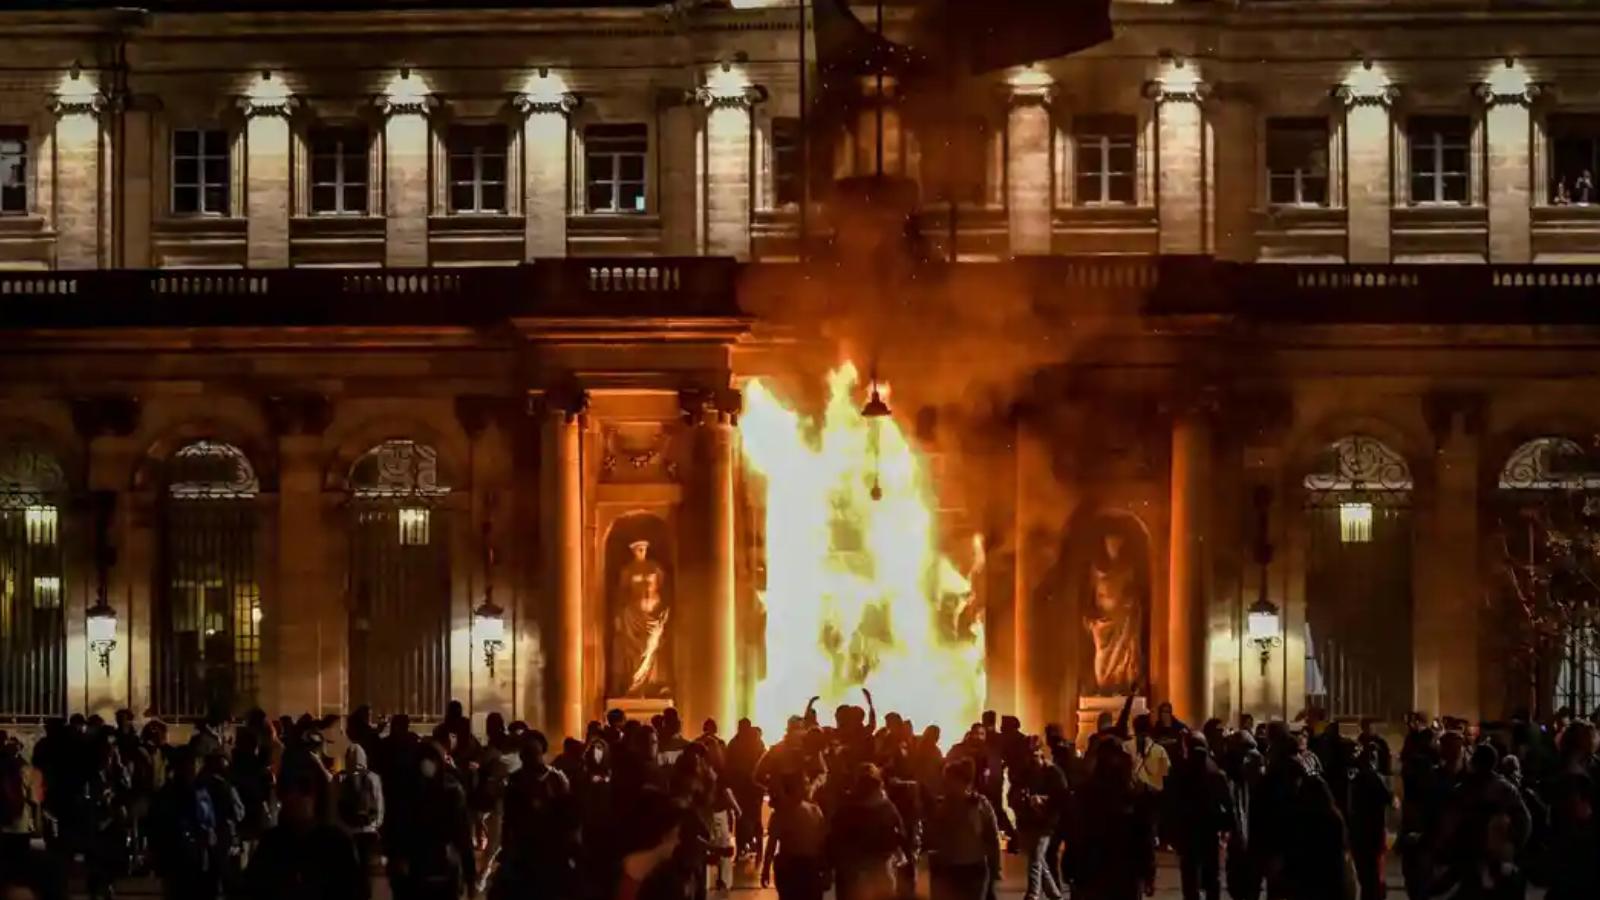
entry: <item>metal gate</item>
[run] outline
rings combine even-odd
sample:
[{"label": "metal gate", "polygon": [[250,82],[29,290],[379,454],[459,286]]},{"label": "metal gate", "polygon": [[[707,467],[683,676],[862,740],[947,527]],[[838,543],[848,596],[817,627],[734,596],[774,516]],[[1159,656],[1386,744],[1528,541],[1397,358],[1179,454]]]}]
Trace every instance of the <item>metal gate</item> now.
[{"label": "metal gate", "polygon": [[1345,437],[1330,446],[1313,473],[1305,478],[1308,545],[1306,580],[1306,702],[1337,718],[1372,717],[1397,721],[1409,710],[1412,694],[1412,478],[1404,458],[1376,439],[1358,435]]},{"label": "metal gate", "polygon": [[0,446],[0,719],[29,721],[67,714],[63,559],[60,514],[66,486],[61,467],[52,457],[26,444],[13,443]]},{"label": "metal gate", "polygon": [[450,697],[451,588],[449,515],[441,502],[450,490],[437,484],[437,453],[425,444],[396,439],[379,445],[361,458],[352,469],[350,597],[349,622],[350,704],[367,704],[379,715],[406,714],[417,719],[438,718]]},{"label": "metal gate", "polygon": [[197,442],[181,448],[171,459],[161,521],[162,553],[158,578],[155,629],[153,702],[158,715],[171,718],[195,718],[213,711],[237,715],[258,703],[262,602],[256,568],[259,485],[247,459],[235,446],[212,442]]}]

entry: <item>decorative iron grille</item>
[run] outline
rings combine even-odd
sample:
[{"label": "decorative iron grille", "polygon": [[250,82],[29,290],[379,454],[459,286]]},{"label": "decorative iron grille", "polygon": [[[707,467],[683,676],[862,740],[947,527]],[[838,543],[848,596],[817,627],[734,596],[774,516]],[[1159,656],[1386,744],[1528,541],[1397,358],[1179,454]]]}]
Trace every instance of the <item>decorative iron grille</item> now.
[{"label": "decorative iron grille", "polygon": [[1339,718],[1373,717],[1397,720],[1410,706],[1412,690],[1411,495],[1414,481],[1405,458],[1378,439],[1352,434],[1329,444],[1303,481],[1309,542],[1306,573],[1305,702]]},{"label": "decorative iron grille", "polygon": [[256,565],[259,485],[252,466],[238,447],[203,440],[180,448],[169,462],[161,520],[162,554],[156,593],[153,702],[157,713],[168,718],[194,718],[215,711],[235,715],[258,703],[262,600]]},{"label": "decorative iron grille", "polygon": [[450,489],[439,485],[435,449],[410,440],[389,440],[371,449],[351,469],[351,565],[349,625],[350,703],[368,705],[381,716],[402,713],[421,720],[440,716],[449,699],[451,588],[448,512],[442,504]]},{"label": "decorative iron grille", "polygon": [[67,703],[63,557],[60,511],[67,494],[64,473],[54,457],[24,442],[0,443],[0,719],[25,721],[65,715]]}]

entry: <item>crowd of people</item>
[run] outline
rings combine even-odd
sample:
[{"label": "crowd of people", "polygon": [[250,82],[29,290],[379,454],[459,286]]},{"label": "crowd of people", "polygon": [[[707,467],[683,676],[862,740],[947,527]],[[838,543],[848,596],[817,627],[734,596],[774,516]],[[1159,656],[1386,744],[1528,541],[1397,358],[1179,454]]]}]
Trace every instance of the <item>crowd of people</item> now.
[{"label": "crowd of people", "polygon": [[[1029,736],[1018,719],[989,712],[945,750],[940,729],[877,712],[865,691],[865,706],[842,705],[825,725],[811,703],[772,744],[746,719],[726,741],[709,719],[692,737],[673,708],[644,723],[615,710],[554,749],[540,732],[490,713],[480,736],[457,702],[426,735],[401,714],[380,722],[362,707],[346,719],[271,719],[257,710],[235,725],[213,716],[177,744],[159,719],[138,724],[131,712],[50,722],[29,753],[0,733],[0,897],[63,897],[66,870],[79,865],[92,898],[112,898],[119,878],[151,871],[173,900],[366,898],[383,878],[398,900],[549,898],[560,900],[698,900],[730,887],[740,866],[784,900],[885,900],[919,895],[919,880],[932,900],[991,900],[1007,853],[1026,871],[1025,900],[1132,900],[1153,891],[1158,850],[1175,851],[1185,898],[1320,900],[1383,897],[1394,873],[1407,897],[1520,898],[1534,882],[1553,900],[1600,896],[1600,833],[1596,824],[1596,724],[1563,713],[1547,724],[1519,718],[1496,730],[1412,715],[1397,753],[1371,721],[1349,736],[1313,709],[1299,723],[1210,720],[1196,731],[1173,717],[1170,705],[1135,716],[1133,699],[1074,743],[1057,724]],[[330,759],[324,737],[340,724],[346,743],[340,760]]]}]

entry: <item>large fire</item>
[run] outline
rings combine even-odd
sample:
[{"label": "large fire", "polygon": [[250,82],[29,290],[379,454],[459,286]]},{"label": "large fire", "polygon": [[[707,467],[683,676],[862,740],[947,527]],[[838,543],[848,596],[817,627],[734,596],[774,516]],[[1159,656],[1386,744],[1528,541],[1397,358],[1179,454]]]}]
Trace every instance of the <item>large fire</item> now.
[{"label": "large fire", "polygon": [[[755,718],[768,735],[781,735],[787,716],[799,713],[813,695],[820,698],[818,712],[826,723],[839,703],[863,704],[861,687],[871,690],[880,712],[898,711],[917,726],[939,725],[948,744],[980,715],[985,680],[982,623],[973,602],[972,579],[940,552],[933,491],[923,460],[891,417],[865,418],[860,413],[856,367],[847,363],[828,375],[828,401],[821,419],[804,415],[782,402],[762,380],[747,384],[740,424],[745,461],[765,485],[765,548],[766,672],[756,689]],[[982,562],[981,546],[975,538],[974,568]]]}]

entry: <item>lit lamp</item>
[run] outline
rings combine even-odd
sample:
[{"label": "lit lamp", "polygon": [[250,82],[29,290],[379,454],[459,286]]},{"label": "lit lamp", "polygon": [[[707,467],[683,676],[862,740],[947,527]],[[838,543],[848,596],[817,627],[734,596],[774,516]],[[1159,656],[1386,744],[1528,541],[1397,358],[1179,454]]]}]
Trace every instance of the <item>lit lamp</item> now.
[{"label": "lit lamp", "polygon": [[1247,627],[1248,639],[1259,651],[1263,676],[1265,676],[1269,663],[1272,649],[1281,644],[1280,612],[1277,606],[1262,595],[1249,609],[1247,615]]},{"label": "lit lamp", "polygon": [[117,645],[116,637],[117,627],[117,613],[107,602],[104,596],[100,596],[92,607],[87,610],[86,625],[89,650],[95,654],[105,674],[110,675],[110,657]]},{"label": "lit lamp", "polygon": [[473,611],[473,630],[482,645],[484,662],[491,678],[494,674],[496,656],[505,649],[506,629],[504,610],[493,602],[487,595],[482,604]]}]

